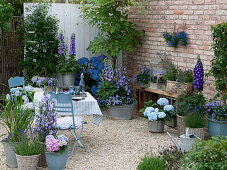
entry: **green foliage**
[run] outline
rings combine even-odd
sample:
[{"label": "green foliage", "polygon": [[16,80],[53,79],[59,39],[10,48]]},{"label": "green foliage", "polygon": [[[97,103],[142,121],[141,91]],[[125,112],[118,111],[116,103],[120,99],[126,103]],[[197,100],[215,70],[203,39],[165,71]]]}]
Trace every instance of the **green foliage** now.
[{"label": "green foliage", "polygon": [[214,58],[210,61],[212,61],[211,66],[211,70],[209,71],[209,75],[211,75],[215,78],[215,82],[214,84],[218,93],[215,97],[217,97],[221,96],[223,101],[226,102],[227,96],[227,66],[226,68],[227,62],[227,22],[224,22],[215,26],[212,25],[211,28],[212,35],[213,41],[212,48],[214,51]]},{"label": "green foliage", "polygon": [[21,16],[23,13],[23,3],[28,3],[34,1],[32,0],[2,0],[6,2],[6,3],[10,3],[14,9],[13,15],[16,16]]},{"label": "green foliage", "polygon": [[21,49],[23,53],[25,50],[25,56],[24,61],[20,61],[20,69],[25,72],[26,80],[30,81],[33,76],[49,77],[53,77],[53,74],[56,73],[56,66],[58,63],[57,55],[58,53],[58,47],[59,41],[57,37],[58,31],[58,24],[57,26],[58,20],[53,16],[48,16],[48,8],[49,8],[47,4],[38,4],[34,6],[33,5],[30,9],[26,9],[32,13],[27,15],[21,25],[20,31],[23,36],[23,44],[25,48]]},{"label": "green foliage", "polygon": [[178,72],[178,81],[181,83],[188,83],[193,82],[193,74],[192,70],[188,70],[182,71],[183,70],[178,70],[179,74]]},{"label": "green foliage", "polygon": [[31,111],[31,110],[23,108],[22,105],[22,96],[18,97],[17,99],[15,96],[12,103],[12,99],[6,99],[6,98],[2,96],[0,103],[0,117],[2,121],[0,123],[5,127],[8,132],[8,139],[13,142],[18,142],[22,133],[26,132],[29,125],[31,125],[34,116]]},{"label": "green foliage", "polygon": [[192,113],[204,115],[205,113],[204,104],[205,106],[205,99],[202,93],[192,92],[194,93],[188,94],[185,91],[183,94],[178,96],[175,103],[176,111],[177,114],[181,116],[184,116],[190,113]]},{"label": "green foliage", "polygon": [[164,161],[160,158],[153,156],[149,156],[145,155],[144,158],[142,158],[140,163],[138,164],[137,169],[140,170],[165,170],[165,166]]},{"label": "green foliage", "polygon": [[1,15],[0,20],[0,29],[1,29],[5,32],[7,32],[10,26],[10,21],[13,16],[13,12],[14,10],[11,4],[6,2],[5,0],[0,0],[0,17]]},{"label": "green foliage", "polygon": [[165,80],[176,81],[178,78],[178,69],[172,64],[170,64],[170,65],[166,67],[166,73],[164,74],[164,78]]},{"label": "green foliage", "polygon": [[198,141],[198,143],[195,143],[195,150],[192,150],[185,154],[182,160],[181,161],[182,165],[182,169],[186,169],[197,170],[195,169],[205,170],[209,169],[216,170],[223,170],[227,169],[227,137],[212,137],[212,139],[207,141],[203,140],[204,141]]},{"label": "green foliage", "polygon": [[187,114],[185,117],[184,122],[186,127],[195,128],[202,128],[206,125],[205,124],[204,116],[199,114],[194,113],[192,114]]},{"label": "green foliage", "polygon": [[115,58],[120,55],[121,50],[132,52],[135,50],[133,49],[137,44],[141,44],[141,40],[140,38],[144,36],[144,31],[139,31],[135,29],[136,25],[129,21],[128,11],[129,7],[135,5],[136,3],[129,0],[122,0],[118,1],[114,0],[87,0],[88,5],[82,0],[83,6],[81,9],[83,19],[89,20],[89,24],[97,26],[100,32],[89,45],[88,50],[94,53],[105,53],[113,58]]},{"label": "green foliage", "polygon": [[175,146],[171,146],[167,148],[166,148],[161,151],[159,151],[159,153],[164,162],[166,166],[166,169],[169,170],[178,170],[180,167],[180,161],[183,156],[182,152],[178,150]]},{"label": "green foliage", "polygon": [[[140,109],[139,112],[141,113],[145,113],[144,112],[148,106],[149,107],[158,108],[158,105],[151,100],[143,103],[145,104],[144,108]],[[143,114],[141,115],[145,116]]]},{"label": "green foliage", "polygon": [[73,72],[71,73],[76,73],[80,71],[81,71],[81,65],[79,65],[77,61],[73,58],[75,57],[71,57],[71,56],[67,59],[64,57],[59,58],[59,64],[55,67],[57,68],[57,72],[61,73],[63,75],[66,73]]},{"label": "green foliage", "polygon": [[40,154],[43,147],[43,144],[38,141],[37,141],[33,139],[34,140],[30,140],[27,138],[22,138],[20,142],[16,143],[15,148],[14,147],[15,151],[15,152],[17,155],[26,156],[36,155]]}]

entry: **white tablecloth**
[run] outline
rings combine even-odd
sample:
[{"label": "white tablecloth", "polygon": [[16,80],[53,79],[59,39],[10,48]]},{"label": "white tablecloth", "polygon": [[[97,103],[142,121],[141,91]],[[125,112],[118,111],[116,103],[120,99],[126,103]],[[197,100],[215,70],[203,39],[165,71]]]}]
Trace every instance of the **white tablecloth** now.
[{"label": "white tablecloth", "polygon": [[[96,125],[99,125],[103,117],[102,113],[100,109],[97,101],[90,93],[86,92],[87,96],[84,100],[78,100],[80,101],[73,100],[73,105],[74,115],[93,115],[93,118],[92,123]],[[43,92],[35,92],[34,99],[34,103],[35,101],[37,106],[37,99],[39,99],[41,101],[42,96],[44,95]],[[67,112],[62,112],[64,113],[57,114],[60,115],[67,115]],[[69,112],[68,114],[70,114]]]}]

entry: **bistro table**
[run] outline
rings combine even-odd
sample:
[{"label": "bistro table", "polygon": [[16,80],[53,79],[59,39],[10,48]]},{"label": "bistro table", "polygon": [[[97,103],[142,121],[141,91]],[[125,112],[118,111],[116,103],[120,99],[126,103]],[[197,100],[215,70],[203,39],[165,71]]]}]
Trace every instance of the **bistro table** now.
[{"label": "bistro table", "polygon": [[[73,106],[74,115],[81,115],[79,116],[86,115],[93,115],[93,119],[92,122],[93,124],[98,126],[100,123],[103,117],[102,113],[100,109],[97,100],[88,92],[84,92],[86,93],[86,97],[82,100],[72,100]],[[44,95],[44,92],[40,91],[39,92],[35,92],[34,99],[34,104],[37,105],[41,100]],[[63,113],[58,113],[58,115],[67,115],[71,113],[61,112]],[[37,111],[38,107],[36,110]]]}]

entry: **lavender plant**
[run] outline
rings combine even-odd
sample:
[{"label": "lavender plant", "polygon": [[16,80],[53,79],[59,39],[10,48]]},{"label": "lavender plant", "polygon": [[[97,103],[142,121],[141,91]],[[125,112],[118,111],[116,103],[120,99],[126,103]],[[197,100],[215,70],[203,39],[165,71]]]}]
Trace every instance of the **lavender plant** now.
[{"label": "lavender plant", "polygon": [[49,135],[56,135],[57,130],[56,129],[56,123],[57,119],[56,114],[56,109],[53,107],[55,106],[57,102],[56,99],[52,99],[52,101],[50,101],[50,96],[51,95],[47,94],[42,98],[40,105],[40,113],[36,115],[35,123],[36,125],[36,130],[40,135],[40,140],[44,141],[46,136]]},{"label": "lavender plant", "polygon": [[206,109],[208,114],[209,118],[215,121],[222,120],[226,120],[227,118],[227,105],[223,105],[223,106],[219,103],[215,101],[211,102],[213,103],[207,103],[205,106]]},{"label": "lavender plant", "polygon": [[133,100],[130,95],[131,90],[130,89],[129,80],[126,69],[123,67],[118,67],[114,69],[113,68],[111,63],[106,61],[105,65],[103,73],[102,73],[100,85],[98,87],[98,92],[97,97],[98,95],[98,101],[100,106],[108,107],[114,105],[125,105],[132,104]]},{"label": "lavender plant", "polygon": [[196,64],[194,69],[193,72],[194,72],[193,79],[193,83],[194,89],[196,89],[200,91],[204,90],[203,89],[204,82],[203,78],[204,80],[204,74],[203,65],[201,61],[200,57],[198,54],[197,60],[197,64]]}]

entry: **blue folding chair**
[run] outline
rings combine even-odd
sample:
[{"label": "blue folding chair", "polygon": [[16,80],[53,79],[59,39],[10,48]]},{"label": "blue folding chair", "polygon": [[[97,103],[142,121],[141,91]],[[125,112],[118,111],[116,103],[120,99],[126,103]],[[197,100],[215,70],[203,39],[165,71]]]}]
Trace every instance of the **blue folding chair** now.
[{"label": "blue folding chair", "polygon": [[[60,93],[56,94],[53,92],[49,92],[50,96],[51,96],[50,99],[51,101],[54,97],[57,101],[57,103],[55,106],[57,114],[62,115],[72,115],[68,117],[65,117],[57,118],[57,129],[62,130],[73,130],[72,134],[73,134],[76,140],[72,150],[71,158],[72,160],[72,157],[75,147],[80,147],[85,149],[85,152],[87,152],[86,147],[82,139],[79,138],[81,137],[83,130],[83,125],[88,123],[86,122],[84,122],[82,117],[78,116],[75,116],[73,111],[72,96],[68,94]],[[77,135],[76,130],[80,128],[81,126],[81,130],[79,134],[80,135]],[[78,146],[79,143],[83,144],[81,145],[83,146]]]},{"label": "blue folding chair", "polygon": [[9,86],[10,90],[10,94],[11,96],[16,95],[17,95],[18,92],[18,96],[22,90],[25,94],[27,99],[28,99],[27,96],[25,88],[24,79],[24,77],[20,77],[16,76],[17,77],[11,77],[8,81]]}]

